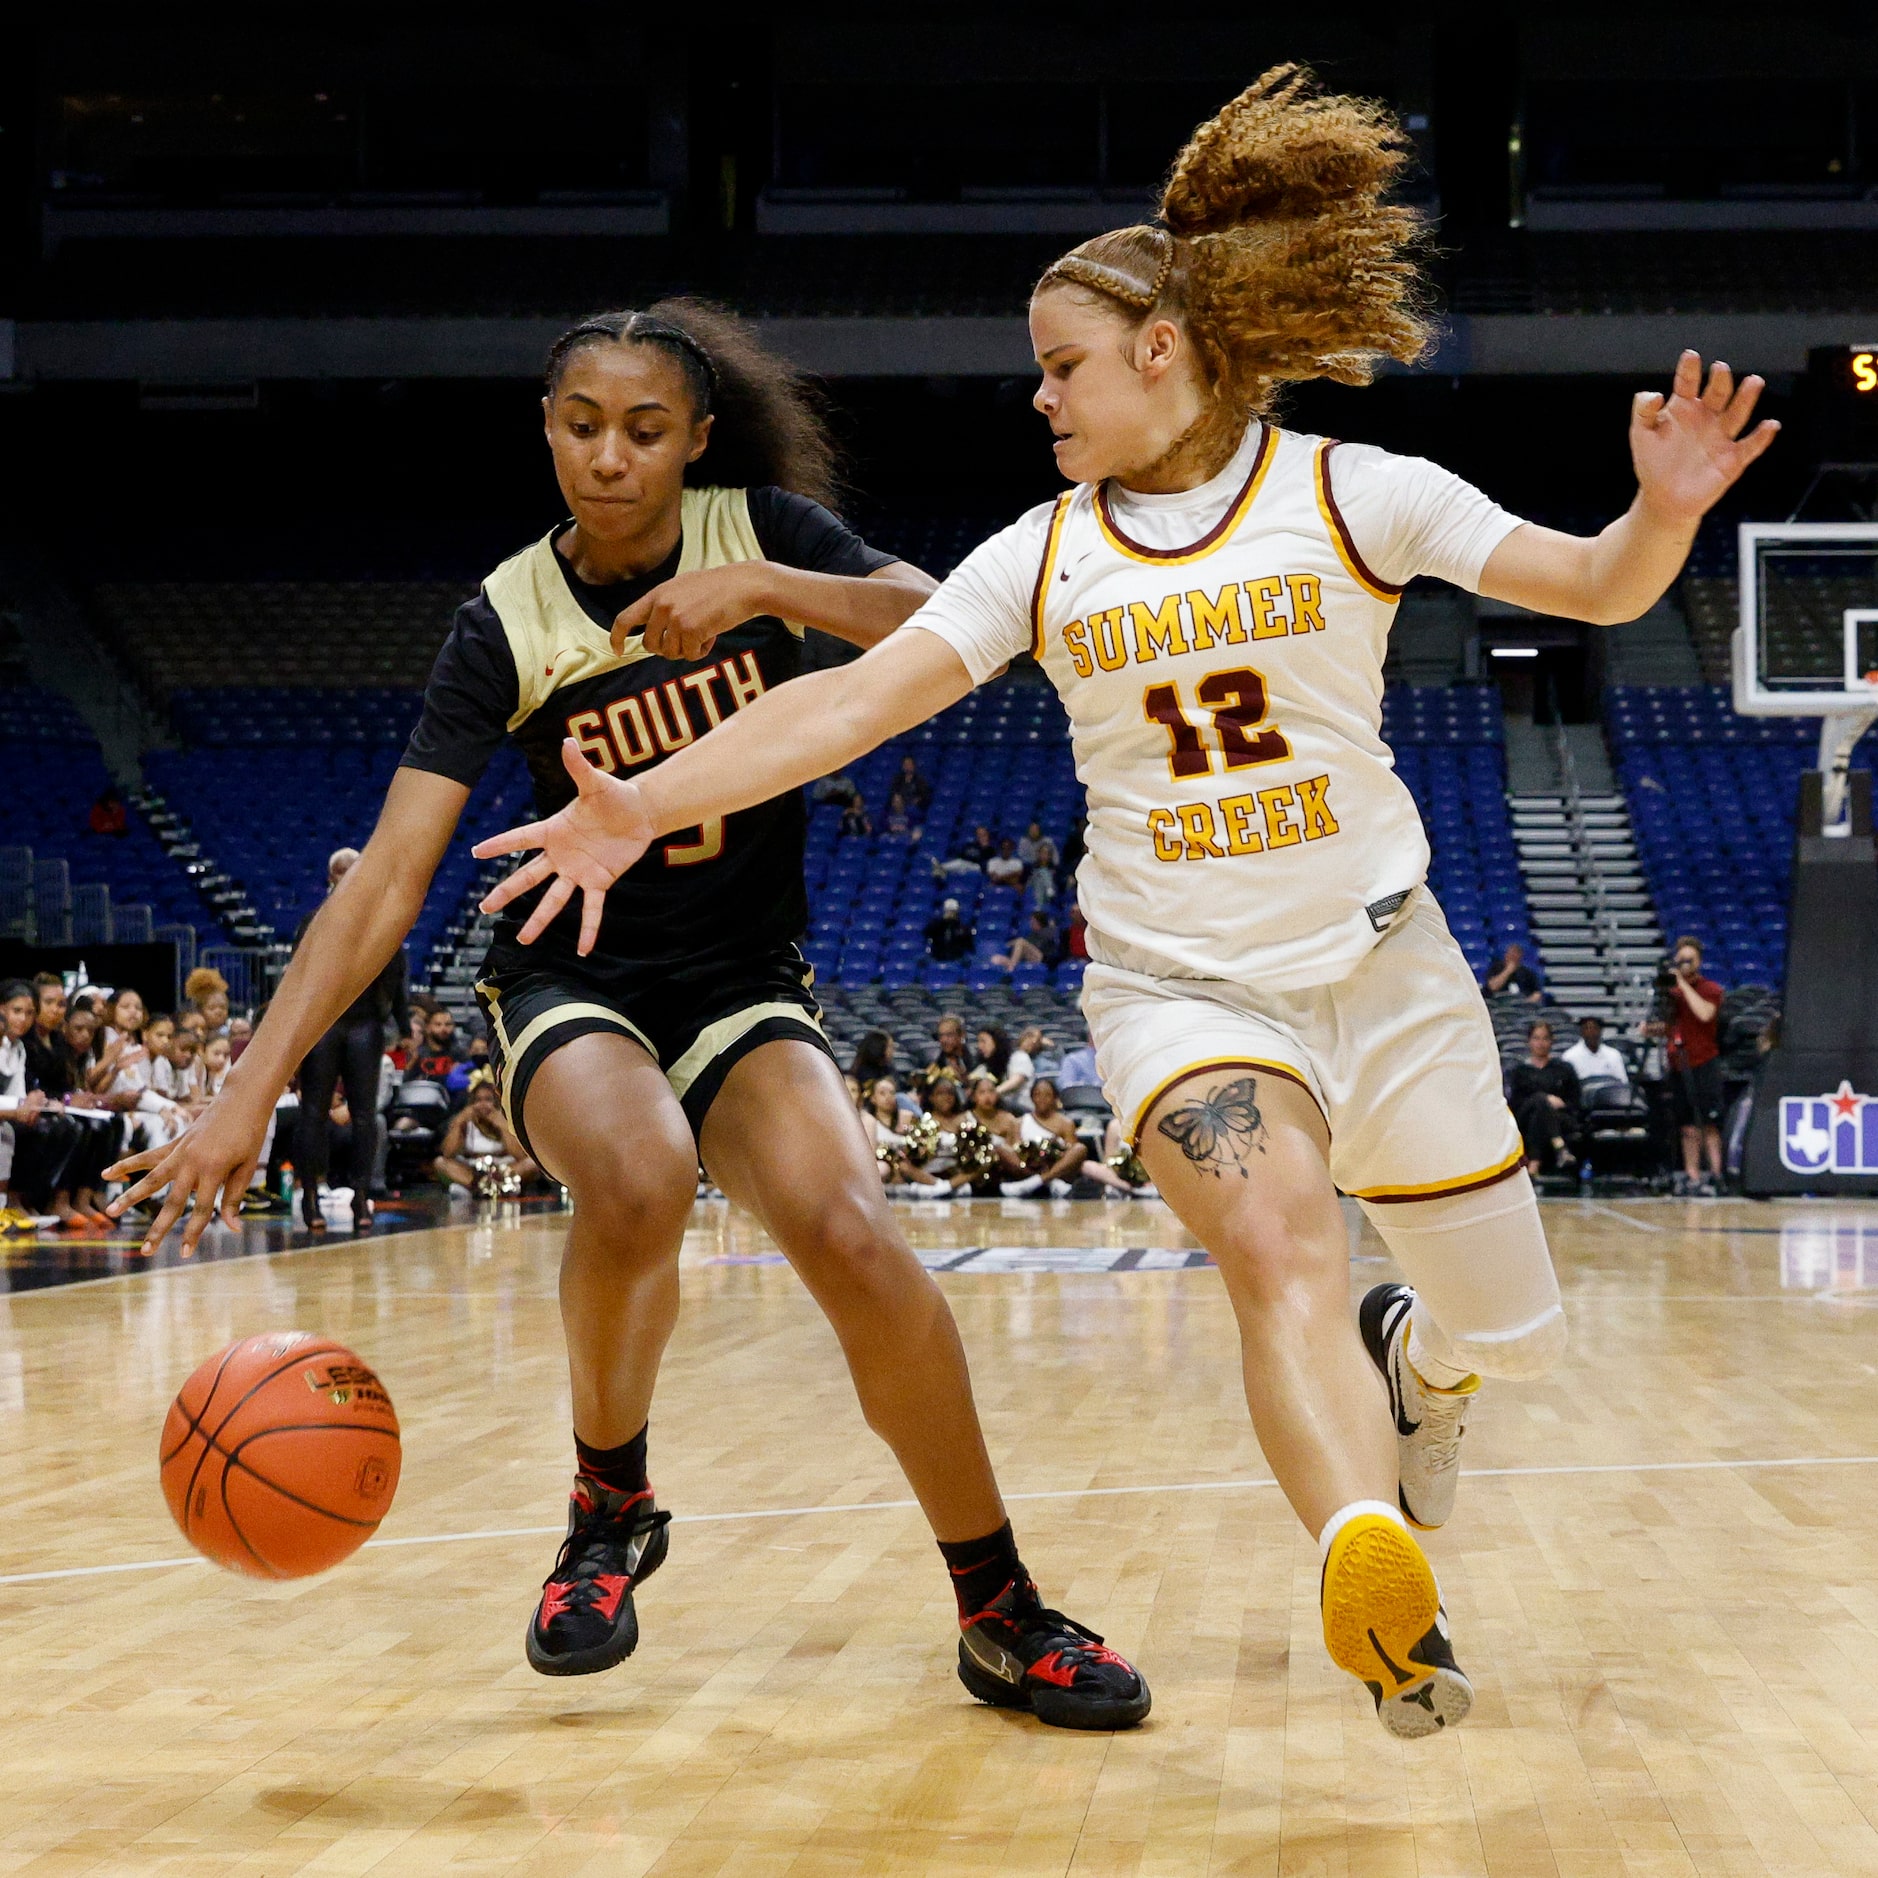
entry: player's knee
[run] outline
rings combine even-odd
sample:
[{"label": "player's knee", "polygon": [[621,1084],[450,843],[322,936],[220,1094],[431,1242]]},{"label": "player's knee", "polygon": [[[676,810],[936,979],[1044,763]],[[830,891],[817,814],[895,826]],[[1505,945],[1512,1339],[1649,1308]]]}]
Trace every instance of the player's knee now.
[{"label": "player's knee", "polygon": [[577,1230],[596,1235],[617,1258],[661,1257],[683,1232],[696,1194],[696,1163],[664,1153],[583,1157],[570,1188]]},{"label": "player's knee", "polygon": [[1562,1306],[1556,1305],[1540,1319],[1506,1332],[1477,1333],[1462,1337],[1450,1336],[1449,1340],[1459,1360],[1483,1377],[1507,1381],[1533,1381],[1546,1375],[1562,1358],[1568,1345],[1568,1323]]},{"label": "player's knee", "polygon": [[877,1195],[844,1198],[821,1208],[790,1232],[790,1255],[813,1280],[832,1312],[845,1306],[864,1310],[895,1276],[897,1244],[891,1223]]}]

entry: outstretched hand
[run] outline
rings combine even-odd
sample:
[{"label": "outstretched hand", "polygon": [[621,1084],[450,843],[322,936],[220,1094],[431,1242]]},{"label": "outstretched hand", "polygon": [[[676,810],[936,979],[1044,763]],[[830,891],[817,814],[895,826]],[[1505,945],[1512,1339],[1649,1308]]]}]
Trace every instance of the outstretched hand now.
[{"label": "outstretched hand", "polygon": [[116,1219],[130,1206],[168,1187],[159,1212],[146,1230],[140,1250],[152,1255],[178,1220],[183,1220],[182,1256],[192,1256],[207,1226],[220,1214],[223,1224],[239,1230],[239,1204],[258,1163],[266,1132],[266,1113],[257,1118],[225,1092],[183,1133],[169,1143],[129,1156],[104,1171],[110,1180],[142,1175],[105,1210]]},{"label": "outstretched hand", "polygon": [[1730,367],[1719,360],[1711,367],[1704,387],[1701,357],[1695,350],[1684,350],[1677,363],[1671,393],[1641,392],[1634,397],[1630,433],[1633,462],[1642,496],[1652,509],[1693,526],[1772,443],[1780,427],[1776,420],[1764,420],[1744,435],[1765,380],[1752,374],[1736,387]]},{"label": "outstretched hand", "polygon": [[493,913],[544,881],[550,883],[518,936],[522,943],[533,943],[580,888],[583,898],[578,953],[588,955],[598,937],[606,889],[642,856],[657,834],[636,784],[611,778],[589,762],[571,737],[562,743],[563,762],[578,789],[577,798],[551,817],[503,832],[474,846],[474,856],[486,859],[534,848],[541,852],[494,887],[480,904],[483,911]]}]

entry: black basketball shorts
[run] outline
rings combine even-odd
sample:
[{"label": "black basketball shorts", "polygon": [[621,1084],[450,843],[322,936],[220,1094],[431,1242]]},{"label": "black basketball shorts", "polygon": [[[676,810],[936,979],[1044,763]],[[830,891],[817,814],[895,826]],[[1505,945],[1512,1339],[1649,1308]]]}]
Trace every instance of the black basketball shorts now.
[{"label": "black basketball shorts", "polygon": [[488,1025],[491,1054],[508,1123],[538,1164],[543,1164],[527,1132],[526,1097],[535,1072],[554,1051],[579,1036],[607,1031],[627,1036],[643,1047],[664,1072],[696,1136],[731,1067],[758,1046],[782,1038],[798,1039],[833,1057],[811,989],[813,972],[792,944],[760,959],[688,966],[665,975],[648,974],[643,966],[610,972],[602,961],[590,972],[558,962],[543,970],[516,966],[513,947],[494,947],[476,992]]},{"label": "black basketball shorts", "polygon": [[1697,1066],[1674,1071],[1670,1079],[1671,1104],[1675,1122],[1684,1127],[1719,1126],[1724,1098],[1722,1067],[1718,1057]]}]

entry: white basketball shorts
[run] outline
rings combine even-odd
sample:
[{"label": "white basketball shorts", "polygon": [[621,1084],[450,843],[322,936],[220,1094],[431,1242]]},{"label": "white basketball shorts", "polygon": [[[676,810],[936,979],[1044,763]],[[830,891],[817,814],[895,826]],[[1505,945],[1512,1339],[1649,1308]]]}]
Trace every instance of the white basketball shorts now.
[{"label": "white basketball shorts", "polygon": [[1350,976],[1331,984],[1286,992],[1263,992],[1228,981],[1152,977],[1091,962],[1086,972],[1082,1002],[1110,1103],[1134,1142],[1161,1098],[1196,1071],[1236,1069],[1295,1082],[1313,1097],[1329,1126],[1329,1171],[1339,1190],[1375,1204],[1430,1199],[1471,1191],[1509,1177],[1524,1164],[1519,1133],[1504,1099],[1498,1051],[1483,998],[1432,894],[1423,887]]}]

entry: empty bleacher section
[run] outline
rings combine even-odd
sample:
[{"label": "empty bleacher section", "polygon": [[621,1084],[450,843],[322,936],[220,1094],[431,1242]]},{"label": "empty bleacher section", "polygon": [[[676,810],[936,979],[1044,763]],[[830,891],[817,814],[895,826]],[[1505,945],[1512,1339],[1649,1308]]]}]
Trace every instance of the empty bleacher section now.
[{"label": "empty bleacher section", "polygon": [[[934,879],[933,864],[955,854],[979,823],[1016,839],[1034,818],[1061,850],[1083,805],[1069,750],[1067,721],[1054,692],[1042,683],[1009,681],[983,689],[857,764],[850,773],[877,822],[886,806],[890,778],[906,753],[914,754],[933,791],[919,841],[884,833],[841,839],[842,809],[832,801],[818,805],[810,816],[806,868],[814,923],[805,949],[820,978],[847,984],[878,980],[889,989],[919,983],[987,988],[1005,976],[990,961],[1026,925],[1029,903],[1021,892],[968,872]],[[943,966],[928,959],[922,931],[947,896],[959,899],[963,918],[977,929],[978,945],[973,959]],[[1080,979],[1081,965],[1070,962],[1055,968],[1026,964],[1009,976],[1015,989],[1049,983],[1072,987]],[[1059,898],[1051,904],[1061,920],[1063,880],[1059,873]]]},{"label": "empty bleacher section", "polygon": [[1383,736],[1396,754],[1398,772],[1413,792],[1433,849],[1429,880],[1476,977],[1509,941],[1518,941],[1541,969],[1518,865],[1507,798],[1500,696],[1487,686],[1401,687],[1384,693]]},{"label": "empty bleacher section", "polygon": [[30,932],[43,944],[140,943],[164,926],[189,929],[188,945],[213,942],[221,935],[183,866],[170,856],[149,823],[133,810],[123,835],[93,833],[88,813],[109,779],[96,739],[69,699],[39,687],[12,686],[0,692],[0,763],[8,779],[7,810],[0,838],[13,857],[0,884],[0,930],[19,938]]},{"label": "empty bleacher section", "polygon": [[[1722,686],[1611,688],[1606,701],[1606,724],[1645,870],[1667,936],[1690,931],[1703,942],[1710,975],[1725,985],[1782,983],[1789,881],[1799,775],[1816,762],[1818,720],[1739,717]],[[1854,756],[1855,767],[1871,767],[1872,745],[1868,739]]]},{"label": "empty bleacher section", "polygon": [[[406,692],[402,713],[384,710],[384,694],[308,690],[292,693],[292,705],[261,715],[246,693],[191,697],[190,715],[212,727],[213,736],[181,751],[154,751],[145,759],[146,776],[168,806],[186,821],[204,860],[233,883],[257,944],[284,945],[324,892],[327,855],[337,846],[365,844],[416,711],[416,697]],[[527,816],[530,798],[519,755],[502,751],[473,795],[408,944],[414,980],[427,980],[430,955],[458,911],[478,870],[468,848],[486,835]]]},{"label": "empty bleacher section", "polygon": [[92,591],[93,608],[123,660],[152,696],[162,701],[180,688],[332,687],[337,677],[371,688],[421,689],[456,605],[473,590],[473,583],[433,581],[282,581],[173,581],[103,584]]}]

